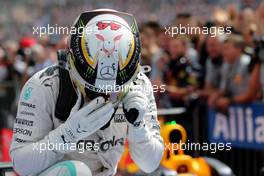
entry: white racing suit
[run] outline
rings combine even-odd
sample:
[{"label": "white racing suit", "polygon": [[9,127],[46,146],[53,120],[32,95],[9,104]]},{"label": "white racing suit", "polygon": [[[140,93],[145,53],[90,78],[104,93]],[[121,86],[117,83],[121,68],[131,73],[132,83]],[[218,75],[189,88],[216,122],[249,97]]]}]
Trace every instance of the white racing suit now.
[{"label": "white racing suit", "polygon": [[[130,153],[132,158],[144,172],[152,172],[158,167],[163,153],[163,142],[160,135],[159,122],[157,121],[156,106],[151,84],[147,77],[143,73],[143,79],[141,76],[141,83],[148,87],[147,96],[149,101],[148,111],[153,113],[148,113],[145,117],[145,126],[133,132],[133,134],[128,135],[129,131],[127,122],[123,112],[122,103],[120,103],[109,125],[106,129],[98,131],[79,142],[93,147],[86,150],[81,149],[65,154],[58,153],[54,150],[49,150],[48,145],[49,141],[48,136],[49,133],[63,123],[55,117],[55,111],[56,103],[59,91],[59,74],[58,69],[51,69],[52,71],[47,71],[48,67],[34,75],[24,86],[19,101],[17,115],[13,131],[14,133],[10,153],[13,162],[14,168],[20,175],[36,175],[51,166],[61,161],[68,160],[77,160],[86,164],[90,169],[93,175],[98,175],[107,176],[116,174],[117,165],[123,152],[125,141],[128,140]],[[99,150],[94,150],[95,145]]]}]

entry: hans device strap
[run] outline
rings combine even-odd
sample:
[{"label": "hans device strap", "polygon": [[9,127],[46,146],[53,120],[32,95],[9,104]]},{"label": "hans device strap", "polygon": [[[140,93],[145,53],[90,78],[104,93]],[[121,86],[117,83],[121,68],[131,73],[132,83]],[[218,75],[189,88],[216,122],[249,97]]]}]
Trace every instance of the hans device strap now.
[{"label": "hans device strap", "polygon": [[60,120],[62,121],[66,121],[70,114],[72,108],[76,102],[77,100],[77,96],[70,79],[69,73],[65,68],[67,60],[67,52],[64,50],[59,50],[57,53],[58,57],[59,69],[59,93],[56,104],[55,116]]},{"label": "hans device strap", "polygon": [[67,51],[65,50],[58,50],[57,53],[58,61],[58,65],[62,68],[66,68],[67,58]]}]

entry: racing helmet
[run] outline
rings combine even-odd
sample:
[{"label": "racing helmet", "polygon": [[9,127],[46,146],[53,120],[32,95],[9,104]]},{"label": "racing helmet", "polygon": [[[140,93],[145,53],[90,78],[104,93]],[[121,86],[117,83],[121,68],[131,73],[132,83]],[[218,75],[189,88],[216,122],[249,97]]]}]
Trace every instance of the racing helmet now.
[{"label": "racing helmet", "polygon": [[86,96],[91,92],[96,95],[101,94],[107,94],[120,91],[120,87],[131,84],[130,83],[134,80],[140,69],[139,61],[141,50],[141,46],[139,36],[139,32],[135,18],[130,14],[107,9],[100,10],[95,10],[82,13],[76,20],[73,26],[75,29],[76,33],[71,33],[68,43],[68,50],[67,59],[70,76],[76,87]]}]

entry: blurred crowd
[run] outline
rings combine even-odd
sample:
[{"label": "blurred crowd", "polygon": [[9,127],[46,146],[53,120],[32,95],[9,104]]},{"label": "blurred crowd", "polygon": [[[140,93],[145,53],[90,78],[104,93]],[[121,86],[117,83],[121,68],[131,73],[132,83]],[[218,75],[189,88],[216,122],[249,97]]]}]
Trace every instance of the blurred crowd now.
[{"label": "blurred crowd", "polygon": [[142,54],[142,63],[151,66],[152,70],[148,75],[154,84],[161,85],[166,85],[166,93],[156,93],[159,107],[167,108],[174,107],[192,107],[192,105],[202,101],[221,112],[226,113],[230,104],[239,104],[250,103],[256,101],[262,101],[263,95],[263,78],[264,36],[264,1],[255,9],[250,8],[240,9],[240,10],[231,5],[226,9],[216,9],[212,15],[212,19],[205,22],[204,23],[190,13],[181,13],[177,14],[174,22],[169,26],[180,26],[205,27],[209,28],[214,27],[231,27],[231,34],[217,32],[216,35],[206,35],[198,33],[186,35],[166,35],[165,29],[161,27],[158,23],[151,21],[145,23],[141,26]]},{"label": "blurred crowd", "polygon": [[46,67],[57,63],[57,50],[66,47],[66,37],[62,37],[59,42],[55,44],[51,43],[48,36],[43,37],[40,39],[36,39],[31,37],[25,36],[18,41],[8,40],[1,42],[0,47],[0,114],[3,115],[2,113],[15,113],[16,111],[17,100],[19,96],[20,90],[26,81],[35,73],[41,70]]},{"label": "blurred crowd", "polygon": [[[229,105],[257,102],[264,102],[264,1],[256,0],[152,0],[145,1],[125,0],[78,0],[74,1],[68,0],[55,1],[51,0],[23,0],[19,1],[12,0],[1,3],[0,12],[0,130],[3,126],[12,128],[13,122],[4,122],[16,116],[17,102],[22,86],[33,74],[46,67],[57,63],[57,50],[67,48],[67,35],[47,35],[40,37],[33,34],[32,26],[43,26],[49,25],[70,26],[81,11],[99,8],[110,8],[131,13],[135,15],[139,25],[142,48],[141,64],[151,66],[151,72],[146,73],[154,86],[160,88],[165,86],[165,91],[154,89],[158,108],[169,108],[180,107],[186,109],[184,113],[167,117],[167,120],[175,120],[186,128],[190,141],[197,137],[199,141],[204,141],[203,136],[197,133],[208,133],[207,129],[204,124],[208,121],[206,117],[207,106],[227,114]],[[179,27],[179,25],[198,28],[213,28],[230,27],[231,34],[219,32],[213,35],[201,33],[183,34],[172,36],[165,32],[167,27]],[[194,130],[195,119],[200,128],[198,132]],[[192,118],[197,116],[200,118]]]},{"label": "blurred crowd", "polygon": [[[203,27],[231,27],[232,34],[217,33],[215,36],[202,34],[180,35],[170,36],[165,33],[164,22],[160,21],[161,10],[155,17],[151,16],[149,20],[139,20],[142,45],[142,65],[151,65],[151,71],[148,75],[153,84],[159,86],[166,85],[166,92],[155,92],[158,105],[161,108],[182,107],[191,108],[194,102],[201,101],[222,112],[226,112],[230,104],[234,104],[249,103],[255,101],[261,101],[263,97],[263,85],[264,62],[262,58],[264,55],[264,2],[250,6],[241,8],[233,4],[228,5],[224,8],[214,6],[209,14],[210,18],[205,19],[203,15],[199,16],[190,9],[185,12],[182,9],[176,14],[171,6],[167,14],[171,12],[170,19],[173,16],[170,26],[190,26],[202,28]],[[2,37],[0,41],[0,109],[10,111],[16,107],[15,104],[19,90],[26,80],[36,72],[44,68],[57,62],[57,50],[66,47],[67,36],[57,36],[47,35],[40,38],[29,33],[25,33],[18,38],[20,39],[6,38]],[[174,1],[159,1],[161,6],[166,9],[164,4],[168,5]],[[63,19],[62,15],[58,15],[64,13],[51,12],[56,14],[55,20]],[[136,5],[135,12],[140,6]],[[64,4],[67,1],[59,1]],[[129,12],[133,13],[132,8]],[[96,6],[89,6],[89,8]]]}]

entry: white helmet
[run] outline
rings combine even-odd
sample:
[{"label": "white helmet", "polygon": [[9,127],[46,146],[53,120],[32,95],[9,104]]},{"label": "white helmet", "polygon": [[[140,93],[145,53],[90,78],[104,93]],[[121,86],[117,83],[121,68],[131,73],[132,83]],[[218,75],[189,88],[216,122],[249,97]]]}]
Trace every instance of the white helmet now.
[{"label": "white helmet", "polygon": [[82,13],[73,24],[76,29],[76,34],[71,34],[69,42],[68,55],[68,61],[70,76],[73,81],[81,91],[83,94],[87,95],[87,92],[106,93],[116,92],[120,90],[121,87],[133,81],[140,69],[139,61],[141,48],[138,28],[134,17],[130,14],[106,9],[91,11]]}]

